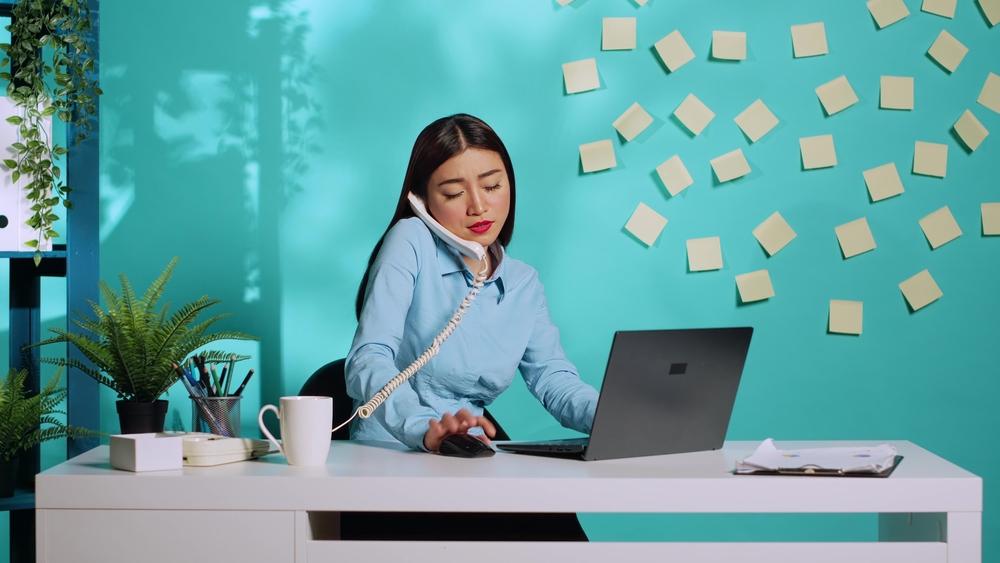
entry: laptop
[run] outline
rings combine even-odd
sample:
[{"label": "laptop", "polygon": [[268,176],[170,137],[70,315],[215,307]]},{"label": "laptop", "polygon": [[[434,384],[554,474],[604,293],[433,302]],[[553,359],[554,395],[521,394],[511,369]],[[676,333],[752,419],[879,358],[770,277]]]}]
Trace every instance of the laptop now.
[{"label": "laptop", "polygon": [[592,426],[590,437],[538,442],[494,441],[496,448],[507,452],[589,460],[599,460],[713,450],[722,448],[753,331],[751,327],[632,331],[615,332]]}]

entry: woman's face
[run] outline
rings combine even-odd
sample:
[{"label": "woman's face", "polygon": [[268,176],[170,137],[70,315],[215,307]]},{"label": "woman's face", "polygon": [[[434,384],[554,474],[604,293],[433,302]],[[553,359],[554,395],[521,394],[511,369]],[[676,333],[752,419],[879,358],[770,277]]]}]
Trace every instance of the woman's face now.
[{"label": "woman's face", "polygon": [[486,248],[495,241],[508,216],[510,204],[510,189],[506,169],[498,153],[475,148],[470,148],[442,163],[432,174],[428,183],[427,204],[430,214],[449,231],[461,238],[479,243]]}]

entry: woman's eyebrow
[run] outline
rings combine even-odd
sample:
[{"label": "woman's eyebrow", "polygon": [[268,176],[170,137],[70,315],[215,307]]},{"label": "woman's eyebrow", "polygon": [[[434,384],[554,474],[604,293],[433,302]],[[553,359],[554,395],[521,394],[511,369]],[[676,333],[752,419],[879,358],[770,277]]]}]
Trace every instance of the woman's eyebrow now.
[{"label": "woman's eyebrow", "polygon": [[[450,183],[455,183],[460,184],[464,182],[464,179],[460,178],[452,178],[439,182],[438,186],[440,187]],[[502,171],[499,169],[493,169],[478,175],[478,179],[482,179]]]}]

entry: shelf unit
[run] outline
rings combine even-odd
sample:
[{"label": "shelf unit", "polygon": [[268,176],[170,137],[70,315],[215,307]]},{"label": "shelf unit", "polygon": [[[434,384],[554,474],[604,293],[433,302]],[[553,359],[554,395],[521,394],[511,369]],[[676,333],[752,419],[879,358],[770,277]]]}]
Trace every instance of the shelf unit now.
[{"label": "shelf unit", "polygon": [[[99,256],[99,113],[93,116],[94,123],[83,143],[68,143],[66,170],[67,184],[73,187],[73,208],[67,211],[65,244],[43,253],[41,264],[36,268],[32,252],[0,252],[0,259],[10,260],[9,284],[10,300],[9,346],[10,369],[28,368],[30,374],[28,385],[36,392],[40,385],[39,352],[37,348],[21,354],[22,346],[41,340],[41,277],[64,277],[66,281],[66,316],[89,311],[88,301],[98,302]],[[40,471],[40,448],[35,448],[21,459],[17,491],[12,498],[0,499],[0,511],[10,512],[10,563],[35,562],[34,476]],[[68,424],[98,430],[100,426],[100,400],[98,383],[77,370],[68,370],[65,377],[68,394],[65,406]],[[87,0],[92,16],[92,34],[88,37],[95,63],[93,73],[99,77],[100,62],[99,43],[99,0]],[[66,458],[74,457],[98,445],[98,438],[67,439]],[[0,0],[0,17],[11,18],[14,0]],[[85,362],[87,358],[68,345],[66,356]],[[74,126],[68,126],[66,139],[75,139],[78,132]]]}]

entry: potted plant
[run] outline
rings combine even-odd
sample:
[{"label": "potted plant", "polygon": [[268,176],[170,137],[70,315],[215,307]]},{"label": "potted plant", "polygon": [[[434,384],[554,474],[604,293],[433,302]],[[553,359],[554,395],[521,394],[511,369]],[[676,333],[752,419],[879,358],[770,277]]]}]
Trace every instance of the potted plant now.
[{"label": "potted plant", "polygon": [[[30,346],[42,346],[55,343],[68,343],[76,347],[94,366],[69,358],[41,358],[40,362],[75,368],[115,391],[119,397],[116,405],[122,433],[161,432],[168,403],[159,397],[178,380],[179,374],[173,364],[181,364],[190,353],[210,343],[223,339],[252,340],[257,338],[244,333],[235,331],[206,332],[213,324],[228,315],[220,314],[198,321],[199,314],[220,302],[204,296],[182,306],[169,315],[166,306],[158,310],[157,304],[178,260],[175,256],[139,299],[125,275],[120,273],[121,293],[116,293],[102,280],[100,287],[106,308],[91,302],[94,318],[74,318],[73,323],[83,331],[75,332],[59,329],[50,329],[57,335]],[[229,361],[230,354],[220,351],[210,351],[199,355],[211,362]]]}]

